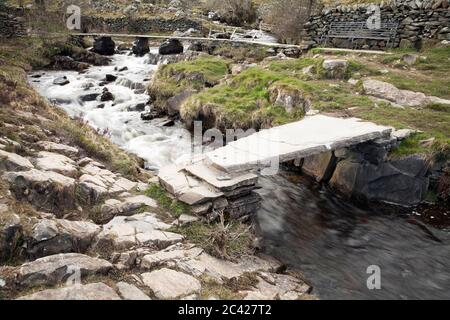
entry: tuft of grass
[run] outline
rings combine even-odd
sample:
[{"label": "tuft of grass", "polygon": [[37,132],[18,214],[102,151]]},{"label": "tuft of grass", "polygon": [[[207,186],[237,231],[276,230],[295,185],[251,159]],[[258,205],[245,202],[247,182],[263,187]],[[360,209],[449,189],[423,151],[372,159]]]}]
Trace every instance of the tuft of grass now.
[{"label": "tuft of grass", "polygon": [[192,242],[203,249],[211,255],[221,259],[231,260],[239,258],[246,255],[250,255],[254,253],[252,245],[253,239],[252,233],[249,226],[237,221],[232,221],[227,224],[212,222],[198,222],[174,228],[174,232],[179,233],[183,235]]},{"label": "tuft of grass", "polygon": [[158,205],[163,208],[170,212],[173,217],[176,218],[180,217],[183,214],[189,214],[191,210],[189,206],[177,200],[170,197],[167,192],[163,187],[158,184],[151,184],[149,188],[146,190],[145,194],[151,198],[157,201]]}]

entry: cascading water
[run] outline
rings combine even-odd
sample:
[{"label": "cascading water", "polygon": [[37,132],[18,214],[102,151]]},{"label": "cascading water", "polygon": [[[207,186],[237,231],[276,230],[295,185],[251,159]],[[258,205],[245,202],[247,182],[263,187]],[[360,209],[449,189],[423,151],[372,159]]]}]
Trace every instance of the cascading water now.
[{"label": "cascading water", "polygon": [[[361,209],[339,198],[335,195],[306,180],[294,183],[281,175],[261,180],[262,208],[256,216],[256,222],[263,240],[265,252],[302,271],[320,297],[344,299],[351,298],[450,298],[450,234],[446,231],[423,225],[415,220],[413,215],[400,214],[394,210]],[[147,102],[149,97],[142,89],[148,85],[149,79],[156,66],[148,63],[146,57],[137,57],[126,54],[116,54],[110,66],[92,67],[83,73],[60,71],[37,72],[30,75],[30,82],[45,97],[67,111],[70,116],[82,118],[99,131],[107,133],[113,141],[126,150],[136,154],[146,160],[148,166],[156,168],[173,163],[181,157],[189,156],[191,148],[191,136],[181,123],[176,123],[174,127],[162,127],[159,120],[145,122],[141,120],[139,111],[130,111],[137,105]],[[380,266],[382,290],[369,290],[366,284],[368,277],[367,268],[372,265]],[[101,94],[105,87],[116,97],[113,102],[83,101],[82,97],[91,94]],[[54,79],[65,75],[71,83],[64,86],[53,85]],[[117,81],[100,86],[107,74],[116,75]]]}]

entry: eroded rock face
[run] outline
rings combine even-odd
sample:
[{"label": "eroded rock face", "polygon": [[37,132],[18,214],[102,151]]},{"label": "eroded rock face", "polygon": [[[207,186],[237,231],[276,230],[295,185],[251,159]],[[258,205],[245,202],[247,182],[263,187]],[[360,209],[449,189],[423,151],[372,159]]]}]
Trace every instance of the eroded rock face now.
[{"label": "eroded rock face", "polygon": [[350,196],[362,196],[370,200],[379,200],[401,205],[412,206],[421,202],[424,198],[428,189],[429,184],[429,180],[426,175],[428,164],[426,160],[416,155],[389,162],[381,163],[377,165],[372,164],[366,161],[358,162],[353,159],[347,159],[338,163],[335,171],[333,177],[330,182],[333,187],[342,192]]},{"label": "eroded rock face", "polygon": [[101,208],[100,216],[96,220],[101,223],[106,223],[112,220],[116,216],[129,216],[135,214],[137,210],[141,209],[145,207],[156,208],[157,206],[156,202],[152,199],[142,195],[131,197],[126,198],[122,201],[114,199],[107,200]]},{"label": "eroded rock face", "polygon": [[346,60],[325,60],[322,66],[325,72],[325,76],[330,79],[344,79],[347,69],[348,65],[348,61]]},{"label": "eroded rock face", "polygon": [[93,240],[100,231],[100,227],[94,224],[89,222],[52,219],[43,219],[34,226],[28,242],[28,254],[34,258],[70,252],[83,253],[90,247]]},{"label": "eroded rock face", "polygon": [[8,213],[8,209],[6,205],[0,204],[0,262],[5,261],[11,258],[20,244],[22,237],[22,231],[23,229],[20,218],[17,214]]},{"label": "eroded rock face", "polygon": [[165,268],[148,273],[145,273],[141,275],[144,284],[150,288],[158,299],[174,299],[184,297],[195,293],[199,293],[201,289],[201,283],[195,278],[184,273]]},{"label": "eroded rock face", "polygon": [[104,283],[92,283],[94,284],[68,286],[63,288],[56,289],[52,289],[40,291],[33,294],[21,297],[17,300],[95,300],[120,300],[120,298],[115,291]]},{"label": "eroded rock face", "polygon": [[305,97],[303,93],[297,89],[293,89],[285,86],[274,85],[270,90],[270,102],[275,105],[283,107],[288,113],[292,113],[296,111],[300,111],[305,113],[309,111],[311,107],[311,102],[309,98]]},{"label": "eroded rock face", "polygon": [[58,212],[62,213],[67,210],[73,209],[75,205],[75,180],[69,177],[64,176],[58,173],[49,171],[40,171],[32,168],[31,170],[22,172],[7,172],[1,177],[9,182],[11,189],[19,200],[26,200],[38,208],[52,212]]},{"label": "eroded rock face", "polygon": [[70,253],[68,254],[61,254],[45,257],[25,264],[20,267],[17,273],[17,281],[20,285],[25,286],[54,285],[67,280],[71,276],[78,274],[82,277],[98,274],[97,275],[105,274],[113,268],[112,264],[105,260],[94,258],[80,254]]},{"label": "eroded rock face", "polygon": [[0,151],[0,172],[1,170],[10,171],[17,171],[28,170],[34,168],[33,164],[27,159],[15,153],[11,153],[1,150]]},{"label": "eroded rock face", "polygon": [[315,179],[319,182],[325,181],[329,181],[331,178],[336,165],[336,160],[334,156],[333,152],[329,151],[321,154],[305,158],[303,164],[302,169],[303,173],[307,174]]}]

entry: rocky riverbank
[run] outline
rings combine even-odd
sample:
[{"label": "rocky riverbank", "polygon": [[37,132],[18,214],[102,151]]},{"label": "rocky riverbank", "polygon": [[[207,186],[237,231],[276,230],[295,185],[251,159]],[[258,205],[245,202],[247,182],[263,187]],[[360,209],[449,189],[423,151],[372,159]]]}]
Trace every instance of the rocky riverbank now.
[{"label": "rocky riverbank", "polygon": [[[11,299],[105,299],[109,300],[188,299],[310,299],[311,288],[294,272],[288,271],[279,263],[267,257],[256,257],[249,228],[235,222],[208,222],[200,220],[181,205],[160,191],[151,179],[151,173],[142,168],[142,163],[117,148],[109,140],[78,120],[72,119],[40,97],[27,83],[24,70],[37,48],[22,49],[22,56],[16,57],[15,66],[7,64],[8,72],[1,75],[2,97],[0,155],[1,182],[0,187],[0,248],[2,264],[0,268],[1,297]],[[61,60],[52,56],[52,61],[42,61],[43,65],[57,67],[51,62]],[[73,50],[66,53],[72,56]]]}]

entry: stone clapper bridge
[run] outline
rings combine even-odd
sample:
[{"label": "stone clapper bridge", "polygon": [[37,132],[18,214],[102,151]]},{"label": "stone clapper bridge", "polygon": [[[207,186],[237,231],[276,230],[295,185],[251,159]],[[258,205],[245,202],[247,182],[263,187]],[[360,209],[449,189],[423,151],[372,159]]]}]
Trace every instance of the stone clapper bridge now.
[{"label": "stone clapper bridge", "polygon": [[381,126],[354,118],[338,118],[320,115],[306,117],[302,120],[274,128],[263,130],[249,136],[230,143],[223,147],[204,154],[200,157],[195,157],[185,164],[166,166],[161,169],[158,176],[160,183],[165,189],[179,200],[192,207],[192,213],[199,215],[208,215],[212,218],[221,212],[232,218],[240,218],[248,216],[258,210],[260,205],[260,197],[255,191],[259,175],[273,175],[278,172],[279,164],[291,161],[299,161],[305,158],[379,139],[390,139],[393,129],[389,127]]}]

